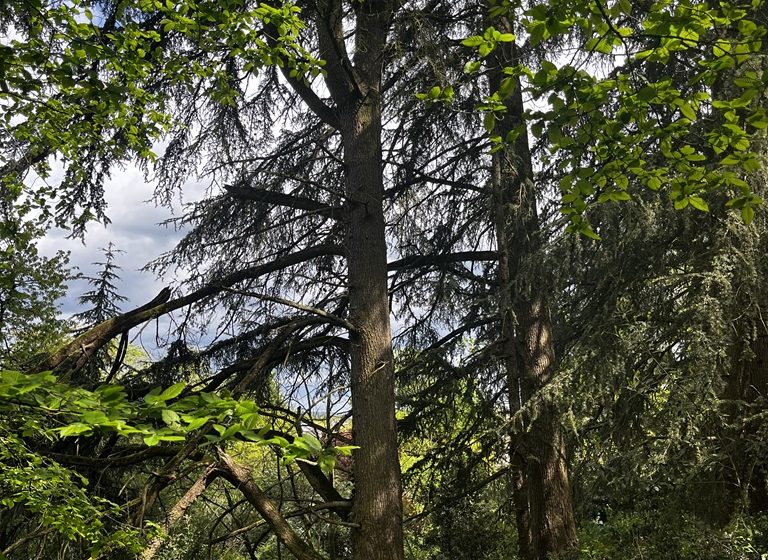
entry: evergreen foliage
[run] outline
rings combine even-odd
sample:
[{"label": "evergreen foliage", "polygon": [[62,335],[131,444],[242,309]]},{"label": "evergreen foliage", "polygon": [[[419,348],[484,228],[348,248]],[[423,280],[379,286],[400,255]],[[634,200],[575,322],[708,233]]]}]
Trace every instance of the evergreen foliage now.
[{"label": "evergreen foliage", "polygon": [[[649,1],[464,2],[368,0],[283,3],[134,1],[22,2],[0,6],[0,95],[5,123],[0,131],[0,252],[0,556],[152,558],[446,559],[451,558],[761,558],[766,555],[768,332],[764,324],[766,224],[760,205],[765,191],[766,10],[763,2]],[[90,220],[108,221],[102,190],[111,168],[136,162],[157,180],[157,200],[168,203],[191,177],[210,182],[209,195],[172,222],[187,232],[177,247],[147,266],[185,279],[139,307],[123,311],[116,248],[107,245],[70,337],[55,308],[67,275],[65,255],[43,259],[34,244],[54,222],[84,237]],[[123,365],[131,331],[164,316],[171,326],[157,344],[162,357],[145,364]],[[54,187],[32,177],[49,177],[56,160],[64,165],[64,179]]]}]

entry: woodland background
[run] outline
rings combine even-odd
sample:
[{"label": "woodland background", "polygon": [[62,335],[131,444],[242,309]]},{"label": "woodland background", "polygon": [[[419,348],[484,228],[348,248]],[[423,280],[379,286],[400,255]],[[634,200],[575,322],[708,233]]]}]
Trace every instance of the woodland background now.
[{"label": "woodland background", "polygon": [[[765,162],[768,9],[762,1],[552,0],[546,3],[365,0],[306,0],[294,4],[174,0],[22,1],[0,4],[0,556],[8,558],[307,559],[768,559],[768,348],[766,267]],[[127,168],[142,170],[158,204],[176,212],[167,224],[179,242],[146,265],[159,281],[130,280],[125,300],[121,245],[104,244],[93,268],[75,271],[66,252],[45,250],[60,231],[90,247],[116,211],[143,228],[156,220],[145,208],[113,208],[117,175]]]}]

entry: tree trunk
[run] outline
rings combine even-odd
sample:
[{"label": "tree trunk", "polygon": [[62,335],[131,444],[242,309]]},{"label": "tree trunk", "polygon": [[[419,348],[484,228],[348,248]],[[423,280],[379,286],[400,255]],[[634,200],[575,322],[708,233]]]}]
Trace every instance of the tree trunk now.
[{"label": "tree trunk", "polygon": [[[702,491],[696,499],[695,510],[703,518],[717,526],[723,526],[728,523],[739,508],[752,515],[768,512],[768,473],[758,457],[754,457],[749,448],[752,442],[760,438],[761,427],[758,421],[744,422],[745,416],[754,415],[753,405],[768,397],[768,329],[760,318],[746,328],[742,327],[740,336],[735,337],[731,366],[722,395],[723,402],[722,411],[727,425],[717,434],[719,451],[723,457],[712,479],[706,480]],[[752,338],[751,342],[743,342]]]},{"label": "tree trunk", "polygon": [[344,151],[347,216],[345,249],[348,263],[349,319],[355,329],[350,334],[352,415],[354,444],[360,447],[353,454],[354,489],[351,521],[356,524],[351,536],[353,557],[357,560],[398,560],[403,558],[402,500],[394,399],[395,389],[388,292],[387,253],[383,204],[384,191],[381,135],[382,131],[380,90],[387,37],[394,4],[388,0],[369,0],[353,4],[355,12],[354,55],[351,61],[346,52],[340,0],[325,0],[318,3],[317,27],[322,56],[326,61],[326,83],[333,99]]},{"label": "tree trunk", "polygon": [[384,215],[382,206],[383,192],[381,133],[381,108],[377,93],[372,93],[363,102],[342,117],[342,133],[347,171],[346,181],[349,204],[349,218],[347,241],[350,320],[357,330],[351,334],[351,382],[354,442],[361,448],[354,453],[354,468],[355,490],[353,502],[353,521],[361,526],[352,532],[353,556],[361,560],[395,560],[403,557],[401,485],[397,442],[394,395],[394,373],[389,312],[387,262]]},{"label": "tree trunk", "polygon": [[[512,464],[514,475],[516,519],[520,541],[520,556],[525,560],[541,560],[573,548],[577,541],[571,489],[564,439],[555,407],[537,393],[551,381],[555,370],[555,361],[550,314],[544,285],[533,271],[540,248],[538,215],[531,157],[526,131],[514,141],[506,143],[493,156],[493,184],[496,207],[497,236],[500,256],[500,302],[511,409],[513,414],[526,404],[532,410],[524,416],[531,418],[529,425],[517,430],[513,438]],[[504,137],[523,123],[523,101],[518,81],[515,91],[506,101],[507,112],[494,133]],[[497,68],[491,74],[491,90],[498,90],[504,75],[500,69],[518,63],[514,43],[497,46],[496,58]]]}]

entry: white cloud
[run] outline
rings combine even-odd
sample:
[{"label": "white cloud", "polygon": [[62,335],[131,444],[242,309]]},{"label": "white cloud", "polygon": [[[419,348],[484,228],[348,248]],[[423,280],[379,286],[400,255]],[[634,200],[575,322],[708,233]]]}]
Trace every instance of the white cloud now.
[{"label": "white cloud", "polygon": [[[145,180],[143,171],[132,165],[113,172],[105,187],[108,217],[112,222],[106,226],[99,223],[90,223],[84,240],[68,239],[68,230],[52,229],[38,244],[43,255],[52,255],[59,250],[70,251],[70,265],[77,267],[82,274],[92,277],[100,268],[91,263],[104,261],[101,250],[111,242],[123,252],[116,257],[116,264],[121,267],[118,291],[129,300],[121,305],[124,310],[139,306],[154,297],[166,284],[157,279],[153,273],[139,270],[145,265],[173,247],[184,233],[158,224],[180,213],[181,209],[180,200],[176,200],[171,208],[156,205],[152,199],[155,185]],[[70,285],[69,293],[62,302],[62,313],[69,315],[80,310],[76,299],[89,288],[84,281],[73,281]],[[203,196],[204,189],[202,184],[190,182],[183,195],[185,201],[195,200]]]}]

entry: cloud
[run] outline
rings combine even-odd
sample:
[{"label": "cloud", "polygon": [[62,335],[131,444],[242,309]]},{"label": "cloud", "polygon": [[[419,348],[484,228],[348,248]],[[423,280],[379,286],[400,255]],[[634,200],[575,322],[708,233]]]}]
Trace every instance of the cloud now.
[{"label": "cloud", "polygon": [[[70,255],[70,264],[85,276],[94,276],[100,268],[95,262],[104,262],[104,256],[101,250],[111,242],[123,253],[117,255],[115,262],[121,268],[119,272],[120,280],[117,284],[118,292],[129,299],[120,306],[126,310],[142,305],[156,295],[166,284],[155,277],[153,273],[140,270],[146,264],[174,247],[184,232],[160,225],[164,221],[181,213],[181,202],[178,198],[170,208],[156,205],[152,200],[155,185],[145,179],[143,171],[134,166],[126,166],[122,169],[115,170],[106,185],[107,215],[112,222],[106,226],[98,223],[90,223],[84,240],[67,239],[68,231],[60,229],[52,229],[39,243],[40,253],[50,256],[61,250],[68,251]],[[89,289],[87,282],[80,280],[70,281],[68,294],[61,302],[61,311],[67,317],[81,310],[77,298]],[[198,199],[205,193],[201,183],[190,182],[183,192],[185,201]]]}]

